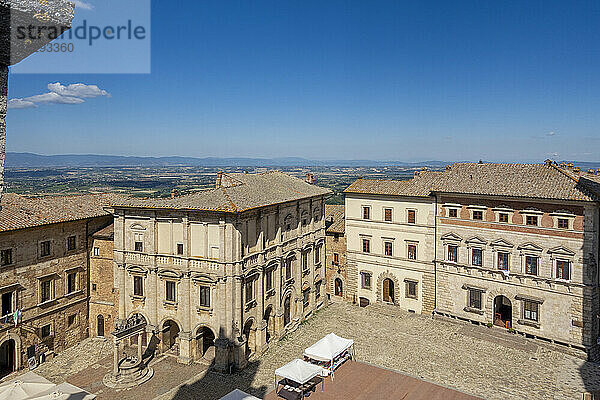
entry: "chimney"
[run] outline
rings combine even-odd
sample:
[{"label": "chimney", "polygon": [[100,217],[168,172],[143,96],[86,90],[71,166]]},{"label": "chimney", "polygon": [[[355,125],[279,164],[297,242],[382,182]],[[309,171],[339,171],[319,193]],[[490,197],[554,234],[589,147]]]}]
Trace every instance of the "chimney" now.
[{"label": "chimney", "polygon": [[171,195],[171,199],[173,199],[177,197],[178,197],[179,193],[178,195],[178,191],[175,187],[173,190],[172,188]]},{"label": "chimney", "polygon": [[314,178],[313,174],[309,172],[309,173],[306,174],[306,177],[305,181],[310,184],[313,184],[313,178]]},{"label": "chimney", "polygon": [[223,171],[220,171],[218,172],[217,173],[216,188],[220,188],[222,187],[222,183]]}]

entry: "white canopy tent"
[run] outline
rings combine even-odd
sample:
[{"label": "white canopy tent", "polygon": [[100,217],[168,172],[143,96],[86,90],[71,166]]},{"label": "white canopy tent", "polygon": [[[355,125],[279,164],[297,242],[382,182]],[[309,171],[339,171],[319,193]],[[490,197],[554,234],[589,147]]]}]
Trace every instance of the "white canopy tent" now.
[{"label": "white canopy tent", "polygon": [[285,390],[294,391],[303,394],[306,389],[304,386],[315,377],[319,377],[323,374],[324,370],[323,368],[299,359],[295,359],[287,364],[275,370],[276,386],[277,389],[277,377],[285,378],[298,384],[298,387],[290,388],[292,387],[284,386]]},{"label": "white canopy tent", "polygon": [[66,382],[64,383],[57,385],[53,388],[38,394],[27,399],[29,400],[93,400],[97,397],[77,387]]},{"label": "white canopy tent", "polygon": [[30,371],[24,374],[0,384],[0,400],[25,400],[37,394],[54,388],[56,385],[43,377],[33,372]]},{"label": "white canopy tent", "polygon": [[336,358],[343,354],[347,350],[352,358],[354,354],[354,342],[353,340],[340,337],[333,333],[330,333],[305,350],[303,355],[309,359],[328,363],[332,374],[336,366],[335,363]]},{"label": "white canopy tent", "polygon": [[256,397],[248,394],[238,389],[234,390],[228,394],[220,398],[219,400],[260,400]]}]

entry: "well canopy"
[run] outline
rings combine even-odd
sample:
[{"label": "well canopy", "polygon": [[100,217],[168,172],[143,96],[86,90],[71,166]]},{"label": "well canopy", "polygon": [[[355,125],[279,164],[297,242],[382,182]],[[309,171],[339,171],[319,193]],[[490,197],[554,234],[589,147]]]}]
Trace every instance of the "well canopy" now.
[{"label": "well canopy", "polygon": [[295,359],[287,364],[279,368],[275,371],[275,375],[281,377],[289,379],[297,383],[302,384],[306,383],[313,378],[321,374],[322,368],[299,359]]},{"label": "well canopy", "polygon": [[234,390],[228,394],[220,398],[219,400],[260,400],[256,397],[248,394],[238,389]]},{"label": "well canopy", "polygon": [[348,349],[353,346],[354,342],[353,340],[340,337],[333,333],[330,333],[308,348],[304,351],[303,355],[311,359],[319,361],[331,361]]}]

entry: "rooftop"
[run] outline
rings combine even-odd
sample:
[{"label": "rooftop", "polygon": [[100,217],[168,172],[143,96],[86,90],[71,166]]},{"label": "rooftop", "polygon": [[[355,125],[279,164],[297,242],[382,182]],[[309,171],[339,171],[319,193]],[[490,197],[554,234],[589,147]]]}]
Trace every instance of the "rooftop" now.
[{"label": "rooftop", "polygon": [[457,163],[447,166],[443,172],[419,171],[413,179],[404,181],[394,180],[370,180],[360,179],[351,184],[344,193],[355,193],[425,197],[435,192],[446,193],[502,196],[526,198],[581,201],[600,201],[600,175],[596,175],[597,171],[581,172],[578,168],[560,166],[549,160],[542,164],[463,163]]},{"label": "rooftop", "polygon": [[334,233],[345,234],[345,205],[325,205],[325,213],[326,233]]},{"label": "rooftop", "polygon": [[233,173],[223,173],[219,175],[216,188],[182,196],[166,199],[130,199],[113,203],[112,206],[119,208],[177,209],[186,210],[213,211],[236,213],[252,209],[318,196],[332,194],[331,190],[319,187],[308,183],[303,180],[278,171],[270,171],[263,173],[255,174]]},{"label": "rooftop", "polygon": [[120,196],[113,194],[90,194],[63,196],[27,197],[15,194],[7,193],[2,196],[0,215],[0,232],[22,229],[57,223],[72,221],[108,215],[110,214],[103,208]]},{"label": "rooftop", "polygon": [[112,222],[111,224],[99,230],[92,234],[92,238],[107,239],[112,240],[114,237],[114,225]]}]

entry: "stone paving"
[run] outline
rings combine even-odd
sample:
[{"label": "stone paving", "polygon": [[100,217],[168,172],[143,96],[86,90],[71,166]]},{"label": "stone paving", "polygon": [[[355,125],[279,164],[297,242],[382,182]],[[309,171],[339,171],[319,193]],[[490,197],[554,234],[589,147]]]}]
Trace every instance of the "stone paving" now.
[{"label": "stone paving", "polygon": [[[591,363],[557,350],[554,346],[507,333],[497,329],[406,313],[395,308],[373,305],[363,309],[343,303],[335,303],[320,311],[291,334],[279,341],[272,343],[269,350],[261,356],[250,360],[250,366],[243,371],[230,376],[216,373],[196,364],[182,369],[170,359],[156,362],[154,380],[160,381],[161,391],[145,390],[147,384],[120,397],[148,399],[155,395],[157,400],[217,399],[236,387],[261,397],[272,389],[274,382],[273,370],[297,357],[301,357],[303,349],[330,332],[355,340],[357,360],[395,370],[487,399],[581,399],[583,391],[600,390],[600,364]],[[103,349],[92,340],[69,350],[35,370],[53,381],[69,380],[70,376],[85,375],[86,368],[91,368],[110,353],[110,349]],[[166,374],[171,378],[160,377]]]}]

